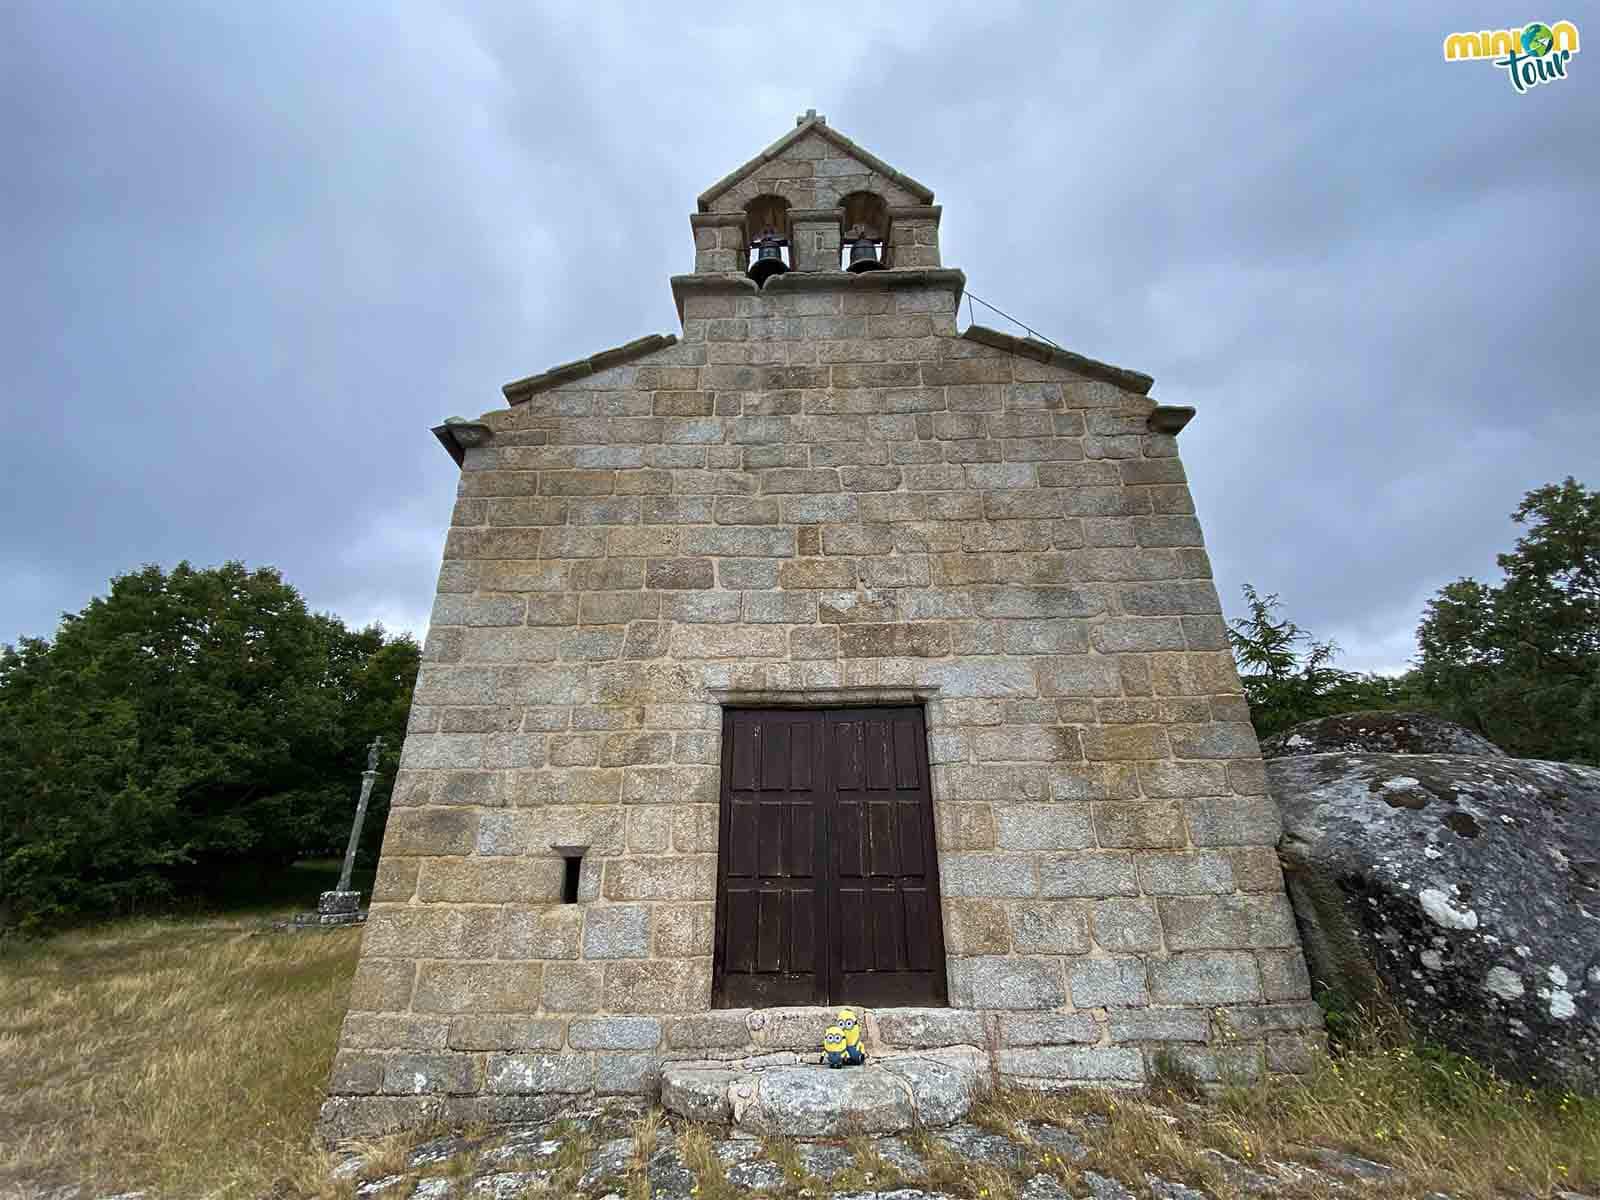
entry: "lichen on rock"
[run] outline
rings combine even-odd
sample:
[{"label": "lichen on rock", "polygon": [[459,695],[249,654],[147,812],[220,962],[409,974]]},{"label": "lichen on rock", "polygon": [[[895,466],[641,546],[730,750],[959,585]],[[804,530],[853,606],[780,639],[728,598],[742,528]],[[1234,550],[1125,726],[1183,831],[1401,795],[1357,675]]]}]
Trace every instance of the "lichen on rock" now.
[{"label": "lichen on rock", "polygon": [[1484,738],[1461,725],[1431,714],[1416,712],[1360,711],[1304,721],[1261,742],[1263,757],[1272,758],[1333,753],[1446,754],[1504,758],[1506,753]]},{"label": "lichen on rock", "polygon": [[1316,988],[1337,991],[1352,1003],[1386,1002],[1398,1008],[1420,1034],[1484,1061],[1512,1079],[1600,1091],[1600,892],[1600,769],[1484,755],[1337,752],[1281,756],[1267,762],[1269,785],[1284,818],[1280,857]]}]

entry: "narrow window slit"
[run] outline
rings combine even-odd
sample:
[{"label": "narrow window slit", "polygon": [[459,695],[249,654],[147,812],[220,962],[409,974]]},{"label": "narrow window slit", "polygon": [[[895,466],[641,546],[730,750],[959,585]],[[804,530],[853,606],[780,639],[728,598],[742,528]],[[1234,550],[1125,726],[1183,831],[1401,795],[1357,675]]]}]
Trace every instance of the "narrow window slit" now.
[{"label": "narrow window slit", "polygon": [[577,903],[579,896],[579,888],[582,860],[582,855],[565,857],[564,862],[565,869],[563,883],[562,902],[568,904]]}]

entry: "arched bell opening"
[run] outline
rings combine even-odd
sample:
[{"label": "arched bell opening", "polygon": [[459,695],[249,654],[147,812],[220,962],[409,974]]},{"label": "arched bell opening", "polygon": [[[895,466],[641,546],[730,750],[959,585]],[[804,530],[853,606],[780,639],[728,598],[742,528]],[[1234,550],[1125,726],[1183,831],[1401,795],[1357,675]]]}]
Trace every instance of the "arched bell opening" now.
[{"label": "arched bell opening", "polygon": [[747,234],[750,262],[746,274],[760,286],[770,277],[788,271],[792,266],[789,235],[789,202],[781,196],[763,195],[755,198],[745,205]]},{"label": "arched bell opening", "polygon": [[844,216],[841,244],[841,267],[854,274],[888,267],[887,256],[889,220],[886,202],[878,194],[864,191],[849,194],[840,201]]}]

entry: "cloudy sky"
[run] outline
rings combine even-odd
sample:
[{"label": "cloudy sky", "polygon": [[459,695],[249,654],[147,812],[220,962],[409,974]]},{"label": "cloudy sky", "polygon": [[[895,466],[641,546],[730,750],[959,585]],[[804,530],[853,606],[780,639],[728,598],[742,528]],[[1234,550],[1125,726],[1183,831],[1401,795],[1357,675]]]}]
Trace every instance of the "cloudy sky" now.
[{"label": "cloudy sky", "polygon": [[7,451],[0,479],[0,640],[48,634],[118,573],[148,561],[275,563],[320,610],[422,631],[457,472],[427,430],[443,417],[498,407],[500,383],[644,334],[677,330],[666,277],[693,267],[688,216],[698,192],[787,131],[807,107],[938,193],[946,264],[964,268],[972,290],[1077,351],[1154,374],[1158,400],[1200,409],[1182,444],[1226,603],[1245,580],[1282,594],[1290,616],[1343,646],[1354,668],[1403,666],[1424,599],[1457,575],[1491,576],[1522,492],[1570,473],[1600,487],[1600,268],[1593,223],[1600,206],[1600,50],[1574,57],[1568,78],[1519,95],[1493,65],[1442,61],[1445,33],[1569,17],[1596,39],[1578,6],[1538,13],[1497,2],[1371,6],[1360,21],[1286,2],[1208,19],[1193,6],[963,4],[717,5],[78,2],[23,0],[0,13],[0,226]]}]

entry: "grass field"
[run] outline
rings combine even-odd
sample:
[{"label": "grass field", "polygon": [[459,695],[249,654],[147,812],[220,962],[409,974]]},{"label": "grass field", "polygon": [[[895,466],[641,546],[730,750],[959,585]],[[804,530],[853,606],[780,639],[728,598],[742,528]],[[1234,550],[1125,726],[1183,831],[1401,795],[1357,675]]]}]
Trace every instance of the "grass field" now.
[{"label": "grass field", "polygon": [[[337,1196],[354,1186],[327,1184],[330,1157],[311,1148],[310,1134],[332,1057],[359,944],[359,930],[262,935],[277,901],[243,912],[118,922],[33,943],[0,942],[0,1195],[81,1183],[87,1196],[139,1188],[160,1196]],[[1020,1117],[1099,1112],[1108,1122],[1091,1166],[1142,1191],[1143,1169],[1198,1183],[1222,1198],[1233,1194],[1203,1150],[1215,1148],[1245,1162],[1294,1157],[1317,1145],[1360,1153],[1406,1170],[1408,1184],[1387,1194],[1419,1196],[1433,1189],[1464,1199],[1600,1191],[1600,1101],[1514,1088],[1460,1059],[1372,1035],[1341,1059],[1327,1063],[1305,1082],[1239,1087],[1198,1105],[1180,1078],[1168,1078],[1145,1099],[1088,1091],[1050,1098],[1009,1090],[988,1098],[978,1118],[998,1126]],[[1007,1200],[1016,1184],[993,1172],[938,1180],[951,1193]],[[325,884],[325,864],[295,877],[299,908]]]},{"label": "grass field", "polygon": [[302,866],[252,908],[231,913],[123,921],[58,936],[47,941],[0,943],[0,1131],[0,1191],[81,1183],[91,1194],[146,1187],[163,1196],[300,1194],[313,1191],[326,1169],[326,1157],[311,1150],[309,1139],[342,1020],[361,935],[356,929],[285,934],[260,933],[274,914],[313,907],[317,892],[337,881],[338,864]]}]

